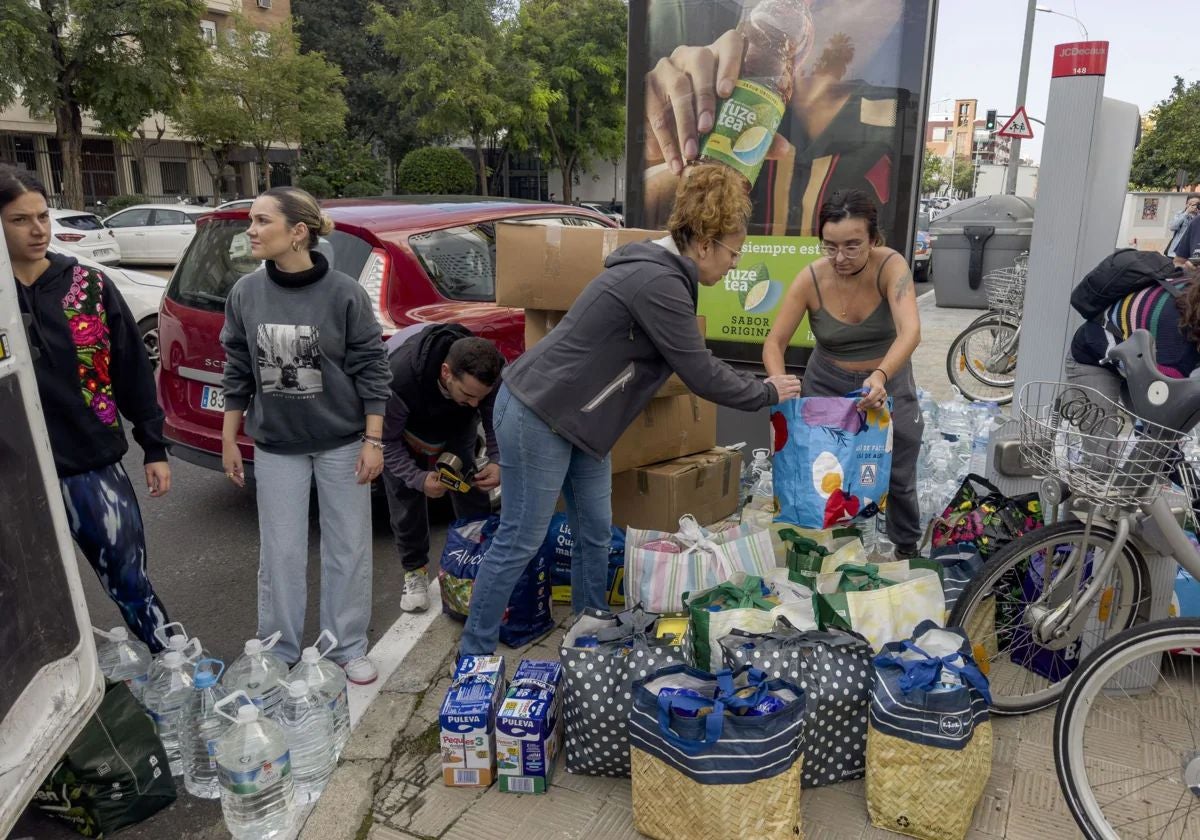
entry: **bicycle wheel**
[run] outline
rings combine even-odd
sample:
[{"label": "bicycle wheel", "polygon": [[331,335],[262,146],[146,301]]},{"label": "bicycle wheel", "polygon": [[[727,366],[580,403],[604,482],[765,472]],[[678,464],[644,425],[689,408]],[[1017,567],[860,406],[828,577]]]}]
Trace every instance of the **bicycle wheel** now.
[{"label": "bicycle wheel", "polygon": [[[1011,542],[992,557],[957,602],[948,623],[966,629],[977,659],[986,669],[993,698],[992,712],[1003,715],[1025,714],[1053,705],[1081,659],[1107,638],[1149,617],[1149,585],[1145,560],[1129,540],[1113,564],[1105,584],[1090,605],[1086,622],[1051,649],[1035,644],[1030,626],[1035,614],[1028,609],[1033,603],[1059,605],[1070,596],[1070,587],[1064,582],[1066,565],[1079,555],[1085,523],[1069,521],[1048,525]],[[1114,532],[1097,524],[1092,531],[1080,587],[1090,583],[1093,571],[1112,542]]]},{"label": "bicycle wheel", "polygon": [[993,401],[1004,405],[1012,401],[1017,355],[1016,339],[1018,326],[1011,321],[996,318],[988,321],[978,321],[959,334],[948,351],[946,365],[948,378],[966,398],[977,401]]},{"label": "bicycle wheel", "polygon": [[1200,646],[1200,619],[1169,619],[1137,626],[1108,640],[1083,662],[1066,687],[1055,721],[1053,743],[1057,773],[1067,805],[1084,835],[1092,840],[1126,840],[1149,837],[1188,840],[1200,836],[1200,661],[1191,652]]}]

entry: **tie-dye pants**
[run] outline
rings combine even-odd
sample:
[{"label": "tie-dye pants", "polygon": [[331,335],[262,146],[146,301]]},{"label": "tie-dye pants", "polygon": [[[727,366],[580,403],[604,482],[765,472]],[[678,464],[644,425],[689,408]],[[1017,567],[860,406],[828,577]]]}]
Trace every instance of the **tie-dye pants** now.
[{"label": "tie-dye pants", "polygon": [[170,620],[147,575],[145,534],[140,510],[133,486],[121,463],[117,463],[85,473],[61,478],[60,483],[71,533],[110,596],[119,608],[129,629],[155,653],[163,647],[153,632]]}]

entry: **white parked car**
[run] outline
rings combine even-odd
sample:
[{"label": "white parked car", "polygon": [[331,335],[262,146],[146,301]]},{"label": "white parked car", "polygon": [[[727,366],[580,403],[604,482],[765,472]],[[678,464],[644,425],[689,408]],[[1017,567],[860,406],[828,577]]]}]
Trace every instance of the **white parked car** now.
[{"label": "white parked car", "polygon": [[112,230],[106,228],[101,218],[89,212],[60,209],[51,209],[51,235],[54,243],[79,257],[84,257],[105,265],[118,263],[121,259],[120,246]]},{"label": "white parked car", "polygon": [[249,210],[253,203],[254,199],[237,199],[225,202],[215,207],[214,211],[239,210]]},{"label": "white parked car", "polygon": [[100,269],[114,282],[130,310],[141,335],[147,354],[153,365],[157,366],[159,360],[158,317],[159,307],[169,280],[135,270],[103,265],[66,249],[55,243],[50,246],[50,250],[64,255],[75,256],[82,265]]},{"label": "white parked car", "polygon": [[133,263],[175,265],[196,233],[196,220],[202,216],[211,213],[213,209],[181,204],[147,204],[134,206],[118,212],[104,219],[104,224],[113,231],[120,246],[122,263]]}]

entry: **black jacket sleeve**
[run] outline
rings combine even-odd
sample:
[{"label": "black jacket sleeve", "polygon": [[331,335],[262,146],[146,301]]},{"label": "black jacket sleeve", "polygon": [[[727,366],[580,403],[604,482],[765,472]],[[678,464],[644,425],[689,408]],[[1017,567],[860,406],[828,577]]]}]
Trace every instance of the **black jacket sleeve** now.
[{"label": "black jacket sleeve", "polygon": [[668,363],[693,393],[714,403],[746,411],[752,411],[779,402],[775,387],[747,373],[741,373],[717,358],[707,348],[696,324],[695,307],[683,283],[677,282],[671,277],[664,277],[660,280],[644,283],[630,304],[633,317]]},{"label": "black jacket sleeve", "polygon": [[139,330],[128,307],[111,279],[103,285],[103,298],[110,335],[110,371],[114,397],[120,413],[132,424],[134,438],[144,452],[144,463],[167,462],[167,444],[163,434],[164,413],[158,403],[154,371],[146,354]]}]

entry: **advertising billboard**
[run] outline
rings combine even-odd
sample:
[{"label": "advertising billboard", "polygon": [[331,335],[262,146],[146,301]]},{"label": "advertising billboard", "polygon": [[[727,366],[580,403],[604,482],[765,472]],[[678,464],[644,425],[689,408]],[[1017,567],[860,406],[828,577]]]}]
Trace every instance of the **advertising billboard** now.
[{"label": "advertising billboard", "polygon": [[[752,181],[753,215],[739,265],[715,286],[700,289],[700,313],[706,316],[708,345],[722,358],[756,365],[761,362],[761,347],[789,283],[821,254],[816,218],[821,203],[839,188],[866,189],[880,208],[880,227],[889,246],[910,255],[921,159],[936,0],[630,0],[627,224],[644,228],[664,228],[685,162],[701,157],[735,167]],[[788,364],[802,365],[813,339],[805,320],[793,339]]]}]

